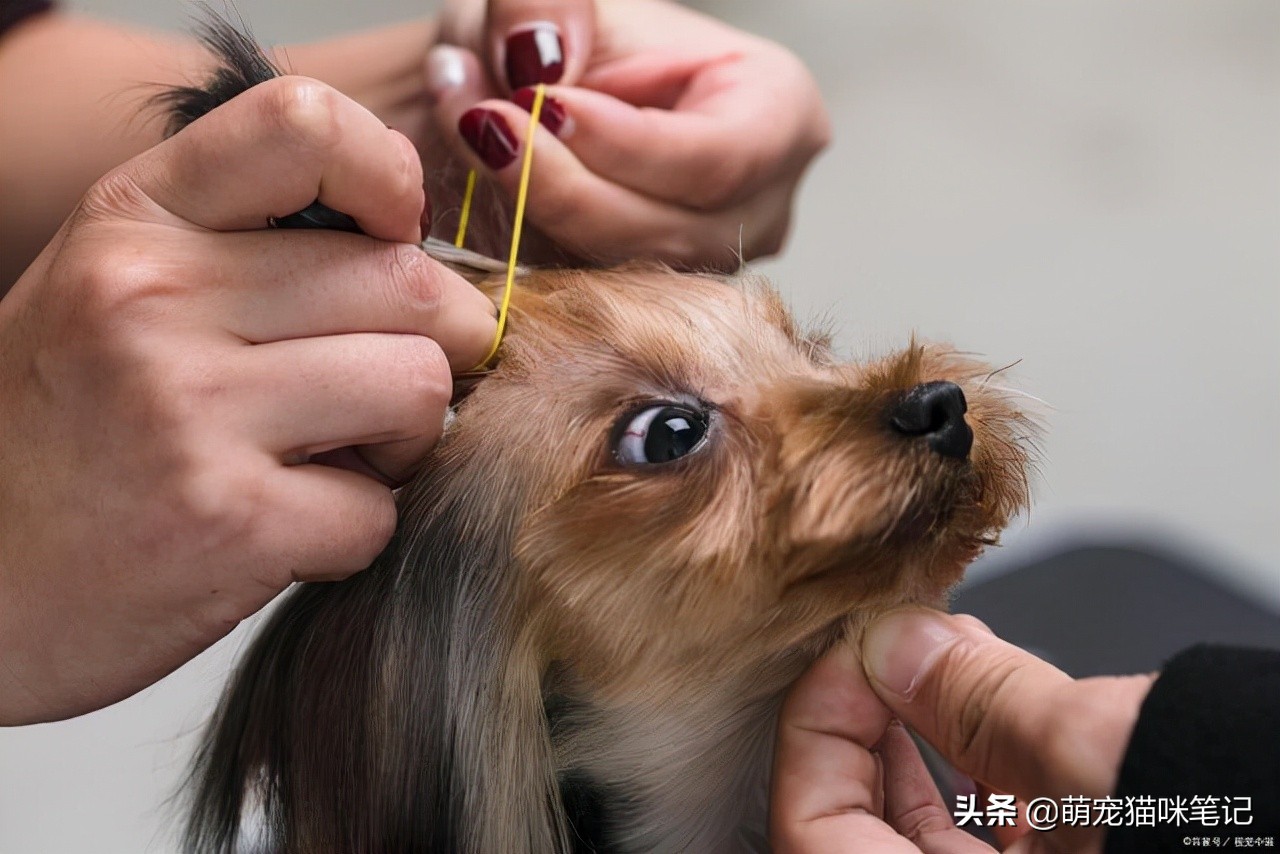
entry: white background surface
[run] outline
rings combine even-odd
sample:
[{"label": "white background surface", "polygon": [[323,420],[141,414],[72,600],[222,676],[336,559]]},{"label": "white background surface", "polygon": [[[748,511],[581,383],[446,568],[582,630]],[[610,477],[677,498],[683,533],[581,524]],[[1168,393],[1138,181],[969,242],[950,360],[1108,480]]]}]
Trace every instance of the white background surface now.
[{"label": "white background surface", "polygon": [[[719,16],[791,45],[814,68],[832,111],[837,141],[812,173],[801,197],[795,234],[785,258],[762,265],[803,315],[834,318],[842,346],[853,355],[901,345],[912,331],[984,353],[999,364],[1021,359],[1015,383],[1053,404],[1038,502],[1029,526],[1012,532],[999,563],[1018,561],[1074,535],[1131,535],[1190,548],[1221,568],[1226,583],[1280,607],[1280,356],[1280,6],[1270,0],[1119,2],[1112,0],[962,3],[724,0],[701,4]],[[172,850],[165,799],[177,785],[191,742],[221,684],[242,630],[212,652],[129,701],[74,721],[0,732],[0,852],[132,852]],[[410,16],[423,7],[401,0],[369,4],[238,0],[238,7],[264,41],[298,40]],[[81,9],[163,26],[182,26],[187,11],[165,0],[81,0]]]}]

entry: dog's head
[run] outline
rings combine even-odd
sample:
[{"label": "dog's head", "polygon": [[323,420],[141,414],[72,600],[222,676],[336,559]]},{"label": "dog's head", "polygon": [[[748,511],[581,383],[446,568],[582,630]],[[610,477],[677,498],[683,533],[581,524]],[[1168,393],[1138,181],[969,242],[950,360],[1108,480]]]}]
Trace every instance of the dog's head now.
[{"label": "dog's head", "polygon": [[[537,273],[517,294],[500,365],[459,408],[447,441],[449,458],[472,463],[447,471],[485,507],[475,517],[511,518],[513,567],[549,658],[570,663],[579,676],[606,694],[641,685],[688,684],[693,671],[757,666],[760,659],[803,643],[844,618],[905,601],[938,602],[966,565],[1026,503],[1030,423],[1006,390],[988,383],[992,368],[946,348],[918,344],[870,364],[841,362],[823,338],[800,331],[774,290],[750,278],[731,283],[642,265],[607,271]],[[500,469],[505,492],[485,487]]]},{"label": "dog's head", "polygon": [[[371,568],[344,583],[302,585],[275,613],[243,661],[197,763],[190,843],[195,850],[231,850],[246,799],[261,805],[270,837],[286,850],[559,851],[601,815],[623,851],[692,846],[711,809],[700,797],[744,811],[743,798],[710,791],[719,777],[742,782],[767,743],[768,719],[780,693],[810,660],[876,610],[907,601],[939,602],[966,565],[1026,502],[1030,423],[985,365],[946,348],[918,345],[868,364],[841,362],[822,338],[803,334],[768,286],[632,265],[608,271],[533,272],[518,286],[498,366],[469,392],[420,475],[400,494],[400,527],[392,543]],[[614,790],[626,779],[623,812],[573,805]],[[673,784],[681,778],[702,789],[695,798]],[[703,762],[702,775],[680,771],[688,761]],[[686,825],[671,816],[692,809]]]},{"label": "dog's head", "polygon": [[[521,280],[498,367],[472,388],[420,475],[400,494],[400,530],[373,567],[340,584],[302,584],[277,608],[240,665],[194,764],[187,846],[196,851],[239,851],[247,804],[258,816],[265,851],[571,851],[574,837],[604,850],[717,850],[748,810],[741,792],[769,741],[768,724],[778,696],[809,660],[875,610],[908,601],[939,602],[977,552],[1026,504],[1031,425],[989,367],[947,348],[915,345],[877,362],[841,362],[823,337],[802,333],[776,294],[761,282],[694,276],[642,264],[610,270],[535,272]],[[227,67],[208,84],[160,96],[176,113],[174,129],[276,71],[249,38],[215,21],[204,37]],[[719,810],[722,825],[709,831],[707,814]]]}]

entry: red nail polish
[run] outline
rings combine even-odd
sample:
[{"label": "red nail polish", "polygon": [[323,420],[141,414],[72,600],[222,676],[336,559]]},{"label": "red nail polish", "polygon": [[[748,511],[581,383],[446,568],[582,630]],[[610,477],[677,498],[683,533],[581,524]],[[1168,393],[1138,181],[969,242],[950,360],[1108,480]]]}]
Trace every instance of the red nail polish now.
[{"label": "red nail polish", "polygon": [[[565,123],[567,116],[564,106],[557,100],[549,96],[545,96],[538,122],[554,134],[558,134]],[[536,90],[530,86],[515,91],[510,100],[525,110],[531,113],[536,95]]]},{"label": "red nail polish", "polygon": [[510,34],[507,39],[505,64],[508,82],[513,90],[542,83],[550,84],[560,81],[564,71],[563,48],[558,30],[554,25],[544,23]]},{"label": "red nail polish", "polygon": [[492,110],[476,107],[463,114],[459,121],[459,131],[468,144],[488,167],[495,170],[501,169],[513,162],[517,156],[518,141],[502,115]]}]

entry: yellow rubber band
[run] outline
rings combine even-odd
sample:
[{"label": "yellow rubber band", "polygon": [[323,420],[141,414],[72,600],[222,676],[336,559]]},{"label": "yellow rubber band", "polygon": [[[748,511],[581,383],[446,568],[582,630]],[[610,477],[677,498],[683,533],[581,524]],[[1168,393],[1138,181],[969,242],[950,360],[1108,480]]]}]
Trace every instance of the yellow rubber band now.
[{"label": "yellow rubber band", "polygon": [[458,228],[455,238],[454,245],[459,248],[463,248],[477,176],[477,172],[473,169],[469,171],[460,216]]},{"label": "yellow rubber band", "polygon": [[[481,370],[491,361],[499,349],[504,333],[511,296],[513,288],[532,164],[533,142],[545,96],[545,86],[539,83],[536,89],[525,139],[525,147],[516,204],[504,292],[499,308],[498,325],[493,343],[489,351],[474,370]],[[464,223],[467,210],[464,205]]]}]

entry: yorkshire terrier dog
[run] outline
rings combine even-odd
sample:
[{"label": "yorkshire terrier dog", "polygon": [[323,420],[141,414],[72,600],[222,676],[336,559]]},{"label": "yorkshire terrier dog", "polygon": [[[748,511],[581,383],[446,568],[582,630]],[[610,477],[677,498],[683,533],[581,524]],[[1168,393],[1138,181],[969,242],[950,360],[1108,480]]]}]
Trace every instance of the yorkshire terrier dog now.
[{"label": "yorkshire terrier dog", "polygon": [[870,614],[901,603],[941,604],[968,564],[1026,504],[1030,421],[985,365],[945,347],[919,345],[869,364],[839,361],[825,338],[800,331],[774,290],[750,277],[701,276],[638,263],[607,270],[532,271],[519,280],[498,365],[459,402],[445,436],[417,478],[399,494],[400,524],[394,540],[369,569],[341,583],[299,585],[273,613],[241,663],[196,759],[186,843],[190,851],[353,852],[717,852],[766,850],[767,789],[776,716],[784,691],[820,653],[857,632]]}]

